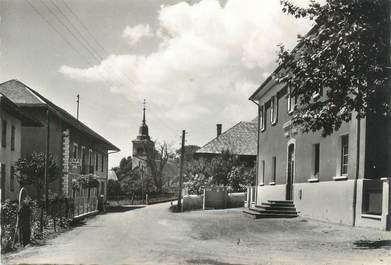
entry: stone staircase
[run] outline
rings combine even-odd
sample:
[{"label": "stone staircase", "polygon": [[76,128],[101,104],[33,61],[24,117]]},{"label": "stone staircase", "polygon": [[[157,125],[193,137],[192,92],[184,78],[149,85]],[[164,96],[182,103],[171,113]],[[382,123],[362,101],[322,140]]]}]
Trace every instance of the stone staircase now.
[{"label": "stone staircase", "polygon": [[266,203],[263,203],[254,207],[247,208],[242,211],[247,216],[254,219],[263,218],[293,218],[298,216],[298,212],[297,212],[293,201],[286,200],[280,201],[274,200],[270,200]]}]

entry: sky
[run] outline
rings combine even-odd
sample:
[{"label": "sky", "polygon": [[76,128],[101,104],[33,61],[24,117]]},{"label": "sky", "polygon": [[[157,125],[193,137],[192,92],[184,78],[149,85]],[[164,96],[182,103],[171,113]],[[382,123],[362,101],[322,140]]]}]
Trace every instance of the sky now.
[{"label": "sky", "polygon": [[[278,44],[282,43],[288,47],[296,45],[297,34],[304,34],[311,28],[311,21],[298,20],[281,12],[280,0],[186,0],[1,0],[0,5],[0,83],[12,79],[18,79],[70,113],[76,116],[76,95],[80,94],[80,120],[121,149],[119,153],[110,155],[109,167],[117,166],[121,158],[131,155],[132,146],[131,141],[136,138],[142,118],[142,102],[146,98],[146,117],[151,138],[159,143],[166,142],[174,149],[180,145],[181,130],[186,130],[186,143],[202,146],[216,136],[216,124],[221,123],[225,131],[240,121],[249,121],[257,116],[257,107],[248,98],[270,74],[276,66]],[[298,5],[306,6],[308,0],[294,0]]]}]

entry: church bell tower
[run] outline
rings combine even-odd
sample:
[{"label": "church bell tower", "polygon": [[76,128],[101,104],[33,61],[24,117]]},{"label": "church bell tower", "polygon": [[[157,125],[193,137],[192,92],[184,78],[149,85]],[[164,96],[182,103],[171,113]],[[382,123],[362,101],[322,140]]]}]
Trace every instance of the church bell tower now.
[{"label": "church bell tower", "polygon": [[143,106],[143,115],[142,122],[139,128],[139,132],[137,137],[136,139],[132,141],[133,147],[133,157],[136,158],[144,159],[146,158],[148,153],[151,154],[153,153],[155,145],[153,141],[151,141],[151,139],[149,135],[149,131],[148,127],[146,123],[146,102],[144,99]]}]

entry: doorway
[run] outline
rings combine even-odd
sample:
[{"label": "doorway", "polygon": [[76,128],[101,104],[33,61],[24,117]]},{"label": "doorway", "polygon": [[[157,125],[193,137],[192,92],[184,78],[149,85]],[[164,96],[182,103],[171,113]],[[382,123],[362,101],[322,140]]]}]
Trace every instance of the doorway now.
[{"label": "doorway", "polygon": [[293,200],[293,183],[295,168],[295,145],[292,143],[288,145],[287,156],[287,175],[286,194],[286,200]]}]

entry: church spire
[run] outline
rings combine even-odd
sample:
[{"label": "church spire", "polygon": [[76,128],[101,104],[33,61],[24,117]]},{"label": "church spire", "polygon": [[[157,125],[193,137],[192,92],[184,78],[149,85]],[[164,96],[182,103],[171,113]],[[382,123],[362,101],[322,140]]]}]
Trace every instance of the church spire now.
[{"label": "church spire", "polygon": [[143,118],[142,123],[145,124],[146,124],[145,112],[146,110],[146,101],[144,98],[143,107]]},{"label": "church spire", "polygon": [[143,105],[143,116],[142,123],[139,129],[139,135],[137,137],[138,140],[147,140],[149,141],[150,139],[148,131],[148,127],[146,123],[146,117],[145,119],[146,113],[146,101],[144,98]]}]

